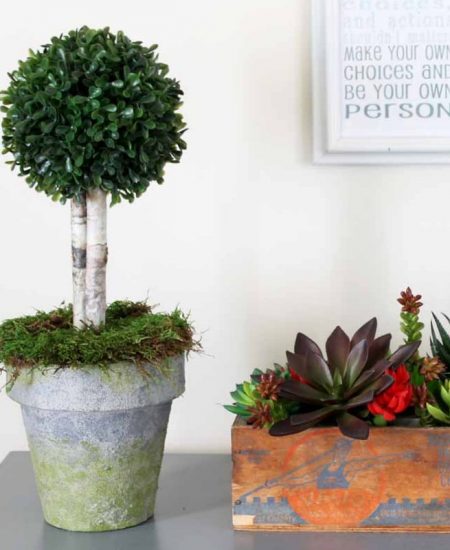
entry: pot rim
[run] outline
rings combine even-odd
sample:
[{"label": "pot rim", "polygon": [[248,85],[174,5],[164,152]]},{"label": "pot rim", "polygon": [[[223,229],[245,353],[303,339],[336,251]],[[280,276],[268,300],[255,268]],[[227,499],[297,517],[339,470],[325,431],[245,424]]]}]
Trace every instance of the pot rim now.
[{"label": "pot rim", "polygon": [[[95,366],[60,368],[52,366],[41,369],[32,369],[22,371],[7,392],[10,398],[22,405],[41,409],[86,412],[102,412],[133,409],[170,402],[185,391],[185,377],[184,372],[185,358],[183,354],[169,359],[164,366],[152,364],[137,365],[130,362],[112,363],[107,369]],[[49,373],[54,367],[56,371]]]}]

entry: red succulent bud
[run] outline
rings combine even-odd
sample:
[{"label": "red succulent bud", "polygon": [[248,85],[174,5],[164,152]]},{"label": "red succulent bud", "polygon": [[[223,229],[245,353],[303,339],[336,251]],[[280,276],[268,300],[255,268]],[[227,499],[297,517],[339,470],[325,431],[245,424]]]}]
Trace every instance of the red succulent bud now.
[{"label": "red succulent bud", "polygon": [[426,409],[426,404],[428,400],[428,389],[426,383],[422,383],[422,384],[417,386],[413,386],[413,393],[412,404],[417,407],[421,409]]},{"label": "red succulent bud", "polygon": [[402,291],[400,297],[397,301],[402,305],[402,311],[404,312],[411,313],[415,315],[418,315],[420,311],[420,307],[424,304],[420,301],[423,295],[414,295],[410,287],[407,287],[406,291]]},{"label": "red succulent bud", "polygon": [[425,357],[423,360],[422,365],[420,369],[420,374],[425,377],[425,381],[430,382],[434,380],[439,380],[441,374],[446,371],[446,367],[438,357]]},{"label": "red succulent bud", "polygon": [[278,398],[278,390],[281,385],[283,381],[275,372],[269,370],[269,372],[262,374],[260,378],[259,385],[257,386],[257,390],[260,394],[263,399],[270,399],[276,401]]},{"label": "red succulent bud", "polygon": [[259,401],[255,406],[250,409],[252,416],[247,419],[247,423],[252,425],[254,429],[255,428],[264,428],[265,425],[272,422],[272,414],[270,405],[267,403],[263,403]]}]

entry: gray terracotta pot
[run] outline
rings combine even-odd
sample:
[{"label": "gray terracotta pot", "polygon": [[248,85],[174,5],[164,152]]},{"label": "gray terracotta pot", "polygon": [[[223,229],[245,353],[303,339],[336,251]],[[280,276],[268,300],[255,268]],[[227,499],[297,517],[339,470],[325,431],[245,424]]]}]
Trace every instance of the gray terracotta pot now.
[{"label": "gray terracotta pot", "polygon": [[51,525],[73,531],[100,531],[120,529],[142,523],[153,515],[159,475],[172,400],[184,392],[184,355],[168,361],[163,367],[145,365],[148,378],[134,365],[126,363],[115,364],[106,369],[92,367],[23,371],[9,391],[9,396],[21,405],[39,494],[45,519]]}]

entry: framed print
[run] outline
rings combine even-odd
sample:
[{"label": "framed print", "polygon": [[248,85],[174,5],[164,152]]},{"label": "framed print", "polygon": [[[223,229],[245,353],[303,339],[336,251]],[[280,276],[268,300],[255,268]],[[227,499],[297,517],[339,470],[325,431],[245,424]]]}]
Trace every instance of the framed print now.
[{"label": "framed print", "polygon": [[313,0],[313,89],[314,111],[314,156],[317,163],[450,163],[450,0]]}]

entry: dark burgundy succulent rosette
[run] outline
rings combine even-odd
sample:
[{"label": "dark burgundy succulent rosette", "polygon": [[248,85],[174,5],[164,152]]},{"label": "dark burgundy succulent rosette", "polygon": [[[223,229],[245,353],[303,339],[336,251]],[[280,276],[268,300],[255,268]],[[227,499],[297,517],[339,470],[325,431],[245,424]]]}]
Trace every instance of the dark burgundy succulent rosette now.
[{"label": "dark burgundy succulent rosette", "polygon": [[334,419],[343,434],[356,439],[367,439],[369,434],[369,423],[361,417],[363,412],[367,413],[367,406],[374,401],[375,397],[394,384],[394,378],[388,374],[389,370],[393,371],[415,354],[421,342],[415,342],[401,346],[394,353],[389,355],[391,335],[387,334],[376,337],[377,321],[374,317],[355,332],[351,340],[340,327],[336,328],[326,342],[326,360],[317,344],[304,334],[299,333],[296,339],[294,353],[287,352],[288,365],[293,377],[283,382],[278,390],[281,397],[297,403],[300,411],[275,424],[270,430],[271,435],[280,436],[300,432],[320,423]]}]

